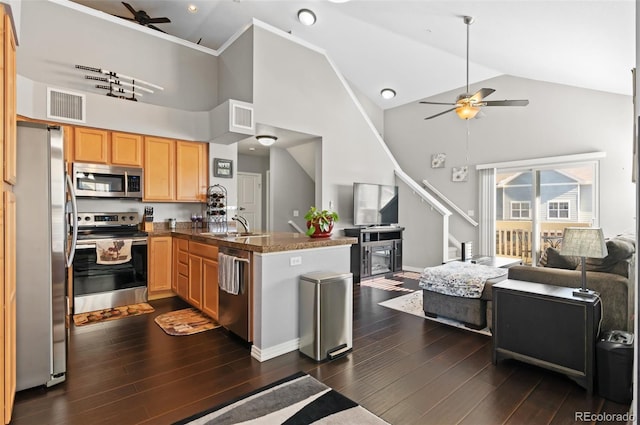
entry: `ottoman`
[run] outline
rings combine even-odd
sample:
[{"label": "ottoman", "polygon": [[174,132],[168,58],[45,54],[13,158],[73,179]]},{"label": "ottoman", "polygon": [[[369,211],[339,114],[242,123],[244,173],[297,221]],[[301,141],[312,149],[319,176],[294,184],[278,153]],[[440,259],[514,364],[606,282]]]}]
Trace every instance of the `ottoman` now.
[{"label": "ottoman", "polygon": [[481,298],[470,298],[447,295],[423,289],[423,309],[427,317],[439,317],[451,319],[461,322],[467,327],[477,330],[486,328],[487,322],[487,301],[485,295],[486,293],[491,294],[492,285],[507,278],[506,275],[489,279],[485,283]]}]

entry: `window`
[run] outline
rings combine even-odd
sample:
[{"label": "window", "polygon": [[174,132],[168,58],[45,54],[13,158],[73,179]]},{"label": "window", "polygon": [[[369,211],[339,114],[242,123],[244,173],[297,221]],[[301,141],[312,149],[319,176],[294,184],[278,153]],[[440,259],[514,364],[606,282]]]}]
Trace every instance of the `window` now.
[{"label": "window", "polygon": [[510,210],[511,212],[511,219],[530,219],[530,201],[520,201],[518,202],[512,201]]},{"label": "window", "polygon": [[570,215],[569,206],[569,201],[549,201],[548,204],[548,219],[569,219]]}]

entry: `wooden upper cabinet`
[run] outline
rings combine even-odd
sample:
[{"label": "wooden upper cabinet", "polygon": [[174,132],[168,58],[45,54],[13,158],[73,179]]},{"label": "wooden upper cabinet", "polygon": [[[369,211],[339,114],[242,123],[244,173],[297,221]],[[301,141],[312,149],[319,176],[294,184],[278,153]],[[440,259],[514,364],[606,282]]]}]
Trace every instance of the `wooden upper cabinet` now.
[{"label": "wooden upper cabinet", "polygon": [[144,200],[148,201],[152,200],[157,201],[170,201],[175,199],[175,140],[153,137],[144,137]]},{"label": "wooden upper cabinet", "polygon": [[3,148],[4,152],[4,179],[8,184],[16,184],[16,144],[17,140],[16,87],[16,45],[13,31],[9,15],[5,14],[3,18],[4,34],[3,44],[4,58],[4,73],[3,77],[4,89],[4,109],[3,113],[4,129],[4,144]]},{"label": "wooden upper cabinet", "polygon": [[116,165],[142,167],[143,163],[143,137],[139,135],[125,133],[113,132],[111,134],[111,164]]},{"label": "wooden upper cabinet", "polygon": [[176,143],[176,201],[204,201],[207,188],[207,179],[208,175],[207,168],[207,147],[205,143],[178,141]]},{"label": "wooden upper cabinet", "polygon": [[101,130],[90,128],[76,127],[74,135],[74,161],[81,162],[108,164],[109,162],[108,152],[109,140],[109,132],[105,130]]}]

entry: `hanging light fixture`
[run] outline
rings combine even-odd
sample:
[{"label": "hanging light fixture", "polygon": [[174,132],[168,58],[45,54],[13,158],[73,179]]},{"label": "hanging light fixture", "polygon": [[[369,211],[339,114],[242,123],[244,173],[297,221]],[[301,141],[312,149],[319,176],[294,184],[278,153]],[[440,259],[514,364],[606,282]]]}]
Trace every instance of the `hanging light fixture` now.
[{"label": "hanging light fixture", "polygon": [[256,138],[261,145],[266,146],[270,146],[274,144],[277,140],[277,136],[265,135],[257,135]]},{"label": "hanging light fixture", "polygon": [[468,103],[465,103],[455,109],[456,112],[459,117],[459,118],[467,120],[474,118],[478,113],[480,111],[480,107],[474,106]]},{"label": "hanging light fixture", "polygon": [[299,9],[297,16],[298,16],[298,20],[304,25],[309,26],[313,25],[316,21],[316,16],[313,11],[312,11],[308,9],[301,9],[300,11]]}]

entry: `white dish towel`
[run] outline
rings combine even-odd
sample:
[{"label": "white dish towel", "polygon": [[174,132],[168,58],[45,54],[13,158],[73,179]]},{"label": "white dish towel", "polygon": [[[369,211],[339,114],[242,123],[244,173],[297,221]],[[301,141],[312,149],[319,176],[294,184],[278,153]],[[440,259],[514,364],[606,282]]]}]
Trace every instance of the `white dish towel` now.
[{"label": "white dish towel", "polygon": [[219,270],[218,277],[219,288],[224,291],[233,295],[238,295],[240,289],[239,274],[239,266],[236,257],[222,253],[218,253]]}]

